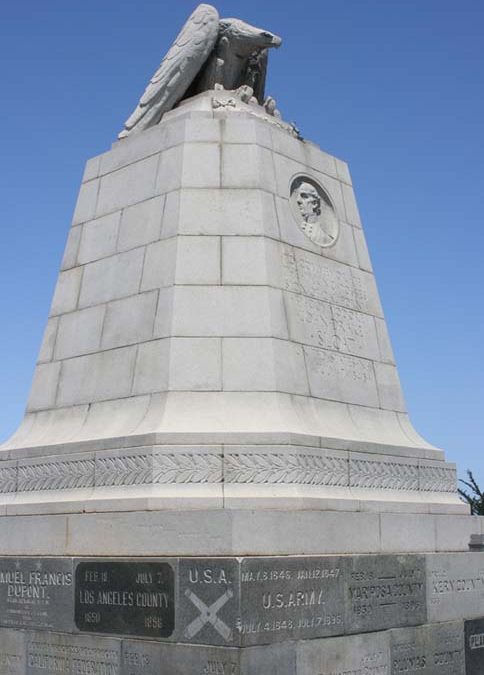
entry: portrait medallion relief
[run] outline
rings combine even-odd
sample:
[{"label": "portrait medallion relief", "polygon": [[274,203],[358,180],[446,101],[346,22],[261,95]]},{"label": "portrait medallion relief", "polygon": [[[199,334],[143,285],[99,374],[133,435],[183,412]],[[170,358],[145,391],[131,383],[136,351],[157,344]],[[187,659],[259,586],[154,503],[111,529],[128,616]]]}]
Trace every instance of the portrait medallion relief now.
[{"label": "portrait medallion relief", "polygon": [[309,176],[299,175],[292,180],[290,191],[290,201],[293,215],[300,229],[312,242],[321,247],[330,247],[336,242],[339,232],[339,222],[330,199],[319,183]]}]

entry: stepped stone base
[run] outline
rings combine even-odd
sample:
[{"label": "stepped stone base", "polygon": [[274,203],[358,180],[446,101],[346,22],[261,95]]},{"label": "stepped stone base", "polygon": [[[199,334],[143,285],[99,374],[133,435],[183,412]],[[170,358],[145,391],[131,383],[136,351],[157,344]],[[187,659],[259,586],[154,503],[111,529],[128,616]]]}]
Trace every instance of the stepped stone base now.
[{"label": "stepped stone base", "polygon": [[20,675],[102,673],[129,675],[226,675],[253,675],[257,673],[284,675],[344,674],[381,675],[416,673],[427,675],[475,675],[482,673],[484,634],[484,553],[446,553],[442,554],[236,557],[94,558],[0,557],[0,668],[2,673]]},{"label": "stepped stone base", "polygon": [[331,510],[466,514],[469,508],[457,498],[455,465],[443,461],[441,452],[432,448],[418,452],[411,448],[393,445],[345,441],[302,434],[276,433],[211,433],[148,434],[134,438],[120,438],[11,449],[0,460],[0,511],[6,514],[100,512],[163,509],[327,509]]},{"label": "stepped stone base", "polygon": [[[103,673],[111,675],[157,675],[162,672],[171,675],[252,675],[257,672],[272,675],[381,675],[404,673],[423,675],[477,675],[482,673],[482,656],[464,643],[464,622],[458,621],[334,638],[307,640],[257,647],[236,648],[171,644],[162,645],[147,641],[78,636],[56,633],[25,632],[0,629],[0,661],[9,669],[1,671],[13,675],[43,675],[47,672],[68,675],[84,673]],[[472,632],[469,636],[470,644],[482,636]],[[477,622],[465,622],[468,626],[475,626]],[[484,623],[481,619],[478,630],[482,630]]]},{"label": "stepped stone base", "polygon": [[0,518],[0,555],[151,556],[215,556],[395,553],[428,552],[468,552],[471,536],[484,533],[483,518],[465,515],[330,511],[305,509],[299,510],[204,509],[159,511],[157,503],[146,501],[146,511],[130,511],[111,513],[67,513],[51,515],[5,515]]}]

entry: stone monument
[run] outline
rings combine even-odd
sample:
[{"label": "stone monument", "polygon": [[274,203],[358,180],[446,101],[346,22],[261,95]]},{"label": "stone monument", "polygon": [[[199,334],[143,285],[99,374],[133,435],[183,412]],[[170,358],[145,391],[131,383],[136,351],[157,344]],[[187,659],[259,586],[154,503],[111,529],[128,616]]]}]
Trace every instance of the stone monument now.
[{"label": "stone monument", "polygon": [[484,636],[484,553],[467,551],[470,537],[483,534],[481,519],[470,516],[457,496],[455,467],[417,433],[408,418],[347,165],[302,138],[294,126],[285,122],[264,89],[269,48],[281,45],[280,37],[235,19],[221,19],[213,6],[197,7],[159,67],[111,150],[87,162],[23,423],[0,451],[0,673],[38,675],[42,673],[149,675],[380,675],[421,672],[427,675],[482,672]]}]

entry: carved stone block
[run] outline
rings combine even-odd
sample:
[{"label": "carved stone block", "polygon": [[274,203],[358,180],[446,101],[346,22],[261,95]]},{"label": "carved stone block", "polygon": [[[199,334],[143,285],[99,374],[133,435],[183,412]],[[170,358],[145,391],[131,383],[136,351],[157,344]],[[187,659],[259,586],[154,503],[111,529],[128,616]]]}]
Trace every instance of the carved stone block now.
[{"label": "carved stone block", "polygon": [[390,656],[388,632],[366,634],[318,640],[311,640],[300,642],[297,648],[297,675],[367,675],[386,675],[390,673]]},{"label": "carved stone block", "polygon": [[47,630],[64,630],[71,631],[73,627],[74,588],[73,577],[73,567],[71,558],[0,558],[0,625],[13,628],[39,628]]},{"label": "carved stone block", "polygon": [[428,615],[429,621],[445,621],[462,618],[478,618],[483,615],[484,599],[484,553],[474,552],[463,553],[435,554],[427,555],[427,593]]},{"label": "carved stone block", "polygon": [[373,555],[371,556],[352,556],[347,559],[346,594],[346,632],[353,633],[381,630],[390,627],[417,625],[426,622],[425,565],[423,556]]},{"label": "carved stone block", "polygon": [[466,675],[481,675],[484,671],[484,618],[479,619],[464,621],[465,653]]},{"label": "carved stone block", "polygon": [[418,627],[397,629],[390,631],[390,647],[391,653],[392,675],[399,675],[404,672],[410,675],[464,675],[465,670],[463,621],[435,624],[430,624]]},{"label": "carved stone block", "polygon": [[78,675],[82,673],[102,673],[106,675],[120,675],[121,641],[111,638],[104,638],[96,636],[75,636],[57,633],[35,632],[29,633],[27,635],[27,647],[26,654],[27,666],[26,675],[46,675],[46,673],[55,673],[59,675]]},{"label": "carved stone block", "polygon": [[235,628],[240,611],[240,567],[236,558],[213,558],[191,559],[187,558],[179,560],[179,578],[178,585],[179,591],[177,613],[177,636],[180,641],[198,644],[201,643],[217,645],[237,645],[238,637]]},{"label": "carved stone block", "polygon": [[19,631],[0,628],[0,671],[1,675],[25,675],[26,661],[25,662],[26,652],[26,633]]},{"label": "carved stone block", "polygon": [[241,563],[241,613],[237,625],[241,644],[246,645],[267,643],[291,639],[303,639],[343,634],[344,630],[344,557],[245,558]]},{"label": "carved stone block", "polygon": [[172,675],[254,675],[259,672],[268,675],[295,675],[296,643],[291,643],[253,648],[215,647],[193,645],[167,644],[160,645],[139,641],[123,641],[121,675],[159,675],[159,673],[168,673]]},{"label": "carved stone block", "polygon": [[144,561],[82,561],[76,563],[75,576],[76,581],[75,616],[76,628],[81,631],[159,638],[170,638],[175,628],[175,595],[176,561],[172,560]]}]

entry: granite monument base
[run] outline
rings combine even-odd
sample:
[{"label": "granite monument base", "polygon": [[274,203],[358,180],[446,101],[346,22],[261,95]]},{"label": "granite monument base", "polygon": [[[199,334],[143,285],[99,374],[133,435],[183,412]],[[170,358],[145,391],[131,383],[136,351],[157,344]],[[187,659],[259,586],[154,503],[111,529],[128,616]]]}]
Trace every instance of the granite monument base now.
[{"label": "granite monument base", "polygon": [[[230,91],[212,90],[186,100],[165,115],[159,125],[127,138],[87,163],[25,415],[17,432],[0,447],[0,511],[8,514],[163,509],[222,508],[359,510],[425,513],[467,513],[457,494],[455,465],[417,433],[408,417],[347,164],[298,137],[293,127]],[[308,216],[306,189],[313,193],[313,213]]]},{"label": "granite monument base", "polygon": [[484,638],[484,553],[467,550],[484,532],[481,519],[469,516],[457,493],[455,466],[416,432],[408,418],[347,165],[299,137],[295,128],[229,91],[213,90],[184,101],[155,127],[124,140],[87,164],[24,419],[15,435],[0,447],[0,675],[372,675],[481,673]]},{"label": "granite monument base", "polygon": [[314,510],[309,507],[298,510],[250,509],[226,509],[156,510],[158,501],[146,501],[146,510],[140,511],[44,514],[40,508],[37,515],[3,515],[0,519],[0,555],[21,556],[42,555],[71,556],[208,556],[295,555],[439,552],[468,552],[470,537],[482,533],[482,518],[470,515],[395,513],[362,510],[358,512]]},{"label": "granite monument base", "polygon": [[0,673],[14,675],[66,674],[179,675],[311,675],[315,674],[386,675],[404,673],[427,675],[476,675],[484,671],[484,553],[469,552],[448,554],[236,557],[200,558],[136,558],[4,557],[0,559]]}]

